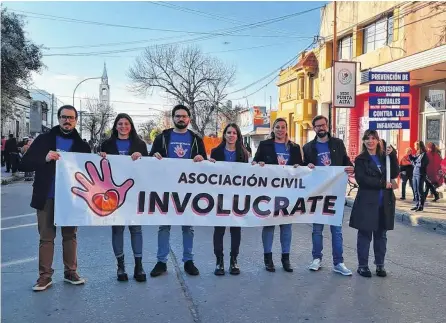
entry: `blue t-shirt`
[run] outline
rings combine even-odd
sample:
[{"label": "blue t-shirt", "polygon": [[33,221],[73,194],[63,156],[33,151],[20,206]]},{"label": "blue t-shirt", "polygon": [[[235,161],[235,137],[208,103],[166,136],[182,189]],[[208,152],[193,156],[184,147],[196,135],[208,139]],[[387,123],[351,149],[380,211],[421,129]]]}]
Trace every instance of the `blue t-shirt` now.
[{"label": "blue t-shirt", "polygon": [[177,133],[172,131],[168,148],[168,158],[178,158],[191,159],[191,151],[192,137],[188,130],[186,133]]},{"label": "blue t-shirt", "polygon": [[[382,174],[382,166],[380,161],[378,157],[379,156],[374,155],[370,155],[372,159]],[[384,191],[380,190],[379,199],[379,205],[382,206],[383,204],[383,192]]]},{"label": "blue t-shirt", "polygon": [[330,166],[331,164],[331,156],[329,148],[328,142],[323,142],[325,143],[320,142],[316,142],[317,157],[317,161],[316,166]]},{"label": "blue t-shirt", "polygon": [[279,165],[288,165],[290,155],[285,143],[274,143],[275,145],[275,149],[278,162]]},{"label": "blue t-shirt", "polygon": [[230,151],[225,148],[224,151],[224,155],[226,163],[227,162],[235,162],[236,160],[236,151]]},{"label": "blue t-shirt", "polygon": [[128,139],[120,140],[122,139],[117,139],[116,142],[117,148],[119,155],[128,155],[130,147],[130,140]]},{"label": "blue t-shirt", "polygon": [[[56,136],[56,151],[59,152],[69,152],[71,149],[73,143],[73,139],[65,138],[64,138],[60,136]],[[53,178],[49,193],[48,194],[48,198],[54,198],[55,196],[55,178]]]}]

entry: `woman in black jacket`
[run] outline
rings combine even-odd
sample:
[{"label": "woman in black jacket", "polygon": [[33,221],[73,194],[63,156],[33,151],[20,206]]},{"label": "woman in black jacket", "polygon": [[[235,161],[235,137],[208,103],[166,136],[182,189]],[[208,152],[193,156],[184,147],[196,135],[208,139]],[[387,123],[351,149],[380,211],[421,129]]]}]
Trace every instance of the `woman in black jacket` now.
[{"label": "woman in black jacket", "polygon": [[[288,139],[287,128],[287,124],[286,120],[282,118],[277,118],[273,124],[273,131],[271,134],[271,139],[261,141],[255,155],[252,164],[258,164],[263,167],[265,164],[286,165],[292,165],[296,167],[303,164],[302,156],[300,146]],[[288,272],[293,272],[289,258],[292,234],[292,229],[291,224],[280,225],[280,236],[282,251],[282,256],[281,260],[284,270]],[[275,272],[275,267],[272,258],[272,248],[275,226],[263,226],[262,239],[264,250],[264,257],[265,269],[270,272]]]},{"label": "woman in black jacket", "polygon": [[367,130],[362,137],[363,143],[362,153],[355,159],[355,178],[359,187],[358,192],[352,210],[350,220],[350,227],[358,229],[357,242],[358,267],[357,272],[364,277],[372,277],[368,264],[370,244],[373,236],[373,243],[375,256],[376,274],[381,277],[386,277],[386,272],[384,266],[387,242],[387,230],[393,230],[394,226],[395,206],[395,196],[392,187],[392,183],[386,181],[386,155],[390,156],[390,178],[393,179],[397,178],[399,171],[398,162],[395,150],[390,146],[384,151],[384,147],[381,146],[378,133],[374,130]]},{"label": "woman in black jacket", "polygon": [[[230,123],[224,128],[222,141],[219,146],[218,146],[211,151],[211,157],[210,161],[214,162],[216,161],[233,162],[248,163],[248,153],[243,144],[243,138],[239,127],[234,123]],[[216,268],[214,272],[215,275],[225,275],[223,255],[223,239],[226,227],[215,227],[213,236],[214,252],[216,259]],[[230,268],[230,274],[234,275],[238,275],[240,271],[237,261],[241,238],[241,227],[230,227],[231,239]]]},{"label": "woman in black jacket", "polygon": [[418,141],[420,142],[415,142],[416,155],[409,156],[410,161],[412,162],[413,168],[413,186],[415,197],[416,205],[410,210],[420,212],[418,211],[423,211],[426,194],[425,196],[424,191],[424,184],[426,180],[427,168],[429,161],[428,157],[426,153],[427,152],[423,141]]},{"label": "woman in black jacket", "polygon": [[[113,125],[112,134],[110,138],[102,143],[100,155],[105,158],[107,154],[114,155],[130,155],[132,160],[136,160],[144,156],[148,156],[147,146],[144,141],[139,138],[131,118],[127,113],[119,113],[116,118]],[[134,279],[140,282],[146,281],[146,275],[142,266],[142,247],[143,243],[141,225],[128,226],[131,234],[131,243],[135,260]],[[112,244],[115,255],[117,259],[117,277],[118,281],[127,281],[128,277],[125,270],[124,253],[124,244],[123,239],[125,226],[112,226]]]}]

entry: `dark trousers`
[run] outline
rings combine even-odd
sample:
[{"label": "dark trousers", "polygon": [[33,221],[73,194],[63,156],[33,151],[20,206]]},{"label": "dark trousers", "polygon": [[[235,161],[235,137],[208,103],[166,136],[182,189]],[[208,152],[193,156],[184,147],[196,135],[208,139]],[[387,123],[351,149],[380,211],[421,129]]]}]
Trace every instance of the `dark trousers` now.
[{"label": "dark trousers", "polygon": [[[37,210],[38,228],[40,237],[39,252],[39,273],[41,277],[50,278],[54,272],[52,267],[54,252],[54,242],[56,235],[56,228],[54,225],[54,199],[47,199],[43,210]],[[77,268],[77,239],[76,237],[77,227],[61,227],[62,237],[64,273],[76,272]]]},{"label": "dark trousers", "polygon": [[5,166],[5,152],[3,151],[1,151],[1,165],[2,167]]},{"label": "dark trousers", "polygon": [[424,193],[424,198],[426,199],[429,192],[430,191],[436,197],[440,194],[437,192],[435,187],[430,180],[426,179],[425,183],[426,185],[426,189]]},{"label": "dark trousers", "polygon": [[[219,257],[223,257],[223,239],[225,232],[226,227],[215,227],[214,230],[213,240],[214,248],[214,252],[215,256]],[[230,227],[231,239],[231,256],[238,256],[241,238],[241,227]]]},{"label": "dark trousers", "polygon": [[357,239],[357,245],[358,267],[368,267],[368,264],[370,245],[373,236],[373,244],[375,259],[375,265],[384,265],[384,261],[386,253],[387,239],[386,230],[380,229],[376,231],[368,231],[358,230]]},{"label": "dark trousers", "polygon": [[16,173],[18,169],[18,153],[9,153],[9,168],[7,163],[6,168],[6,169],[8,172],[10,168],[12,172],[12,173]]},{"label": "dark trousers", "polygon": [[414,175],[413,178],[413,183],[414,195],[417,207],[424,207],[425,196],[424,191],[424,184],[426,180],[425,176]]},{"label": "dark trousers", "polygon": [[402,188],[401,197],[404,198],[406,197],[406,185],[408,182],[411,189],[412,189],[413,195],[415,195],[412,183],[412,178],[411,178],[406,175],[401,174],[402,184]]},{"label": "dark trousers", "polygon": [[9,172],[11,169],[11,158],[9,153],[5,153],[5,157],[4,155],[6,167],[6,172]]}]

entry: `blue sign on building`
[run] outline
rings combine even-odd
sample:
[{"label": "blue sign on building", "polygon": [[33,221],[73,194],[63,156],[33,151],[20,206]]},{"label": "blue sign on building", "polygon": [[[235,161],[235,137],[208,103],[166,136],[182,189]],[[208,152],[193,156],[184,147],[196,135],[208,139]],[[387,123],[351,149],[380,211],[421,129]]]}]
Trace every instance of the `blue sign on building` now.
[{"label": "blue sign on building", "polygon": [[369,105],[372,106],[383,106],[402,105],[409,105],[410,101],[410,97],[369,97]]},{"label": "blue sign on building", "polygon": [[387,120],[385,121],[369,121],[369,129],[376,130],[394,130],[409,129],[410,127],[410,121],[393,121]]},{"label": "blue sign on building", "polygon": [[406,81],[410,81],[410,73],[408,72],[397,73],[391,72],[369,72],[369,82],[380,81],[394,81],[392,82],[399,81],[397,82]]},{"label": "blue sign on building", "polygon": [[369,112],[369,117],[372,118],[396,118],[409,117],[410,114],[409,109],[370,109]]},{"label": "blue sign on building", "polygon": [[369,87],[369,92],[372,93],[409,93],[410,87],[409,85],[403,84],[370,84]]}]

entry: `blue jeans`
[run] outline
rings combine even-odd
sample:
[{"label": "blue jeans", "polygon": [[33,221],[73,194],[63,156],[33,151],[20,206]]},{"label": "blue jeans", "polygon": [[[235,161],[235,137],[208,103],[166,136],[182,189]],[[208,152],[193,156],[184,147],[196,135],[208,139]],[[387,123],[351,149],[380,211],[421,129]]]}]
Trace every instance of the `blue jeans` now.
[{"label": "blue jeans", "polygon": [[419,207],[424,207],[425,198],[424,189],[424,184],[426,180],[426,176],[413,175],[413,187],[415,195],[414,197],[416,202],[416,206]]},{"label": "blue jeans", "polygon": [[[115,256],[118,257],[124,255],[124,243],[123,239],[125,226],[112,226],[112,244]],[[142,257],[142,247],[143,243],[142,232],[141,226],[129,226],[129,230],[131,235],[131,243],[134,257]]]},{"label": "blue jeans", "polygon": [[371,240],[373,235],[373,244],[375,259],[375,265],[384,265],[384,258],[385,260],[387,241],[386,230],[380,229],[376,231],[366,231],[358,230],[357,239],[357,247],[358,263],[358,267],[368,267],[369,252]]},{"label": "blue jeans", "polygon": [[[343,245],[342,226],[332,226],[331,224],[330,228],[332,237],[332,249],[333,263],[335,266],[339,264],[344,262],[343,255]],[[323,247],[323,233],[324,225],[315,223],[313,225],[312,239],[313,247],[312,251],[313,259],[322,259],[323,255],[322,253]]]},{"label": "blue jeans", "polygon": [[[157,258],[159,262],[167,263],[168,255],[170,251],[170,231],[171,227],[170,224],[165,226],[160,226],[158,233],[158,245]],[[185,262],[193,259],[193,246],[194,230],[192,226],[182,226],[183,242],[183,257],[182,261]]]},{"label": "blue jeans", "polygon": [[[291,224],[280,225],[280,239],[281,243],[282,253],[290,253],[290,248],[292,236],[292,228]],[[264,253],[272,253],[272,247],[273,243],[275,226],[264,226],[262,232],[262,240],[264,249]]]}]

